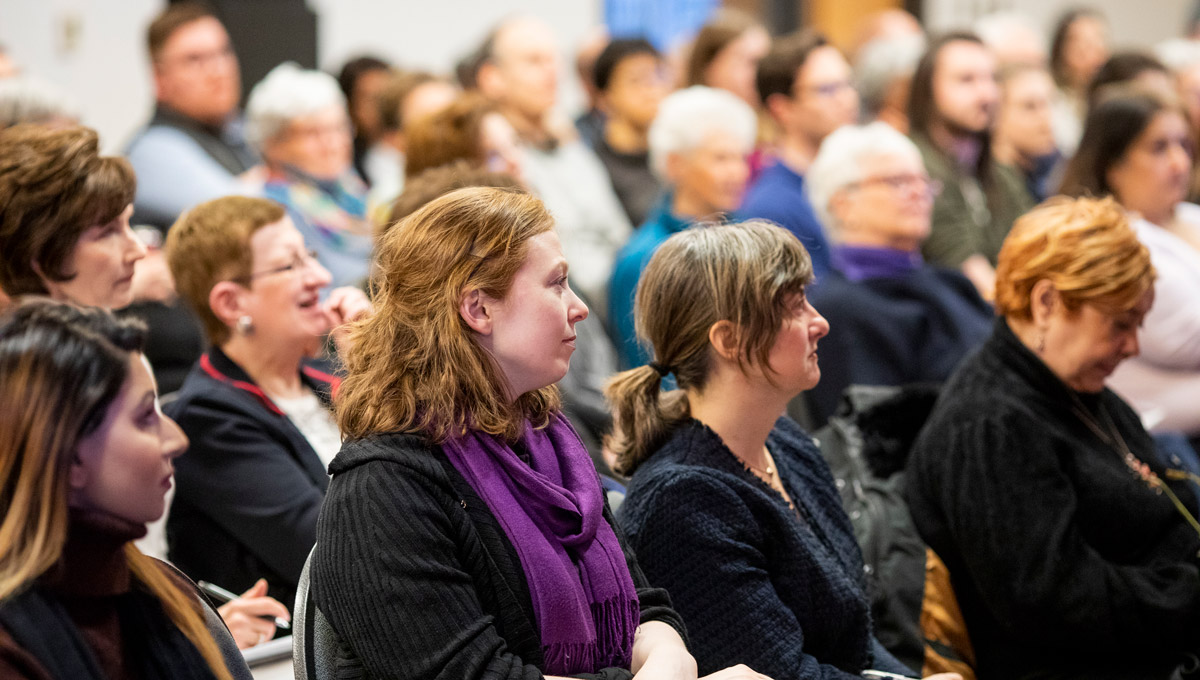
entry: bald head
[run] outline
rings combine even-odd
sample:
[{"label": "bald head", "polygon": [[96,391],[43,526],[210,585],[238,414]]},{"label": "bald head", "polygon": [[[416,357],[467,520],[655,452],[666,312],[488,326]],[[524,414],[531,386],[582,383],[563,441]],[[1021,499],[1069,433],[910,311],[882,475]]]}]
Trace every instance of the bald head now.
[{"label": "bald head", "polygon": [[497,102],[509,116],[517,116],[528,122],[540,122],[556,103],[559,65],[556,37],[549,25],[535,17],[519,16],[507,20],[496,28],[492,35],[490,55],[478,71],[479,90],[487,97]]}]

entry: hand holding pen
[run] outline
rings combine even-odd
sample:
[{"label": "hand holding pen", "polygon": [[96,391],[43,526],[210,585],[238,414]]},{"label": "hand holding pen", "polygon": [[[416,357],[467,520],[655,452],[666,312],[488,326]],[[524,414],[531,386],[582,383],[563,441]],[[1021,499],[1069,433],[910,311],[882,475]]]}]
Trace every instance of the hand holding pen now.
[{"label": "hand holding pen", "polygon": [[259,579],[252,587],[240,596],[218,586],[201,580],[198,585],[203,591],[217,600],[225,603],[218,607],[218,612],[226,624],[240,649],[246,649],[269,640],[274,636],[276,627],[290,630],[289,615],[285,606],[273,598],[266,596],[267,586],[265,579]]}]

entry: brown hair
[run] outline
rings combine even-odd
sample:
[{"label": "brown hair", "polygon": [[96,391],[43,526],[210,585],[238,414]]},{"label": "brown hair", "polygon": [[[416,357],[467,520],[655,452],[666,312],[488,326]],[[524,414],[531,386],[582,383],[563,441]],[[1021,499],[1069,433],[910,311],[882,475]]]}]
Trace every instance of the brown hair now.
[{"label": "brown hair", "polygon": [[433,82],[442,82],[439,78],[428,72],[399,72],[393,74],[380,92],[376,101],[381,125],[384,130],[391,131],[400,131],[408,122],[403,120],[403,106],[407,98],[420,86]]},{"label": "brown hair", "polygon": [[478,164],[463,159],[441,166],[428,169],[406,181],[402,192],[393,202],[388,223],[381,227],[380,236],[396,223],[431,201],[454,190],[471,187],[491,187],[518,190],[524,189],[520,182],[509,174],[492,171]]},{"label": "brown hair", "polygon": [[[128,354],[142,351],[147,329],[139,322],[117,319],[106,311],[36,300],[14,308],[0,325],[0,426],[7,435],[0,439],[0,538],[0,602],[27,587],[61,559],[68,532],[68,473],[80,441],[99,429],[128,378]],[[207,630],[198,598],[172,579],[162,566],[144,555],[130,542],[124,547],[126,561],[134,577],[157,598],[169,618],[197,648],[218,680],[227,680],[231,677],[217,644]]]},{"label": "brown hair", "polygon": [[1119,313],[1133,308],[1153,283],[1156,275],[1148,250],[1138,239],[1124,211],[1114,199],[1055,197],[1018,219],[1003,244],[997,261],[995,302],[996,312],[1011,319],[1028,320],[1032,318],[1031,296],[1034,285],[1043,278],[1050,280],[1068,310],[1074,311],[1086,303],[1108,313]]},{"label": "brown hair", "polygon": [[647,365],[617,374],[604,389],[614,413],[614,431],[606,443],[617,457],[616,469],[627,476],[660,447],[672,428],[689,415],[685,391],[704,388],[710,369],[710,328],[719,321],[730,320],[738,335],[738,361],[744,370],[753,364],[769,368],[769,352],[786,316],[790,297],[802,293],[813,278],[811,260],[801,243],[789,231],[763,220],[726,225],[702,225],[674,234],[658,248],[643,273],[635,295],[635,326],[638,337],[652,348],[655,362],[675,375],[678,390],[662,393],[660,373]]},{"label": "brown hair", "polygon": [[756,85],[763,103],[772,95],[779,94],[792,98],[793,88],[799,72],[813,51],[828,44],[827,39],[820,33],[810,30],[801,30],[775,40],[767,54],[759,63],[756,73]]},{"label": "brown hair", "polygon": [[752,28],[761,27],[760,23],[750,15],[734,9],[724,8],[717,11],[713,18],[702,27],[694,40],[689,53],[686,71],[686,82],[687,86],[698,85],[706,85],[704,72],[722,50]]},{"label": "brown hair", "polygon": [[168,263],[178,292],[198,316],[211,343],[218,346],[227,342],[231,334],[229,327],[212,312],[209,303],[209,293],[218,282],[249,276],[253,265],[249,239],[259,229],[282,220],[287,214],[282,205],[266,199],[237,196],[228,196],[200,204],[181,215],[169,231],[165,245]]},{"label": "brown hair", "polygon": [[55,281],[69,281],[75,274],[66,269],[80,237],[90,227],[112,221],[132,202],[136,187],[135,175],[128,161],[120,157],[100,156],[97,132],[89,128],[77,127],[56,130],[36,125],[18,125],[0,132],[0,253],[0,286],[11,296],[48,293],[43,278]]},{"label": "brown hair", "polygon": [[1065,88],[1071,85],[1066,63],[1065,50],[1069,31],[1073,24],[1080,19],[1087,18],[1105,22],[1103,14],[1094,9],[1081,7],[1068,10],[1059,18],[1052,33],[1051,45],[1049,59],[1049,68],[1057,85],[1061,88]]},{"label": "brown hair", "polygon": [[147,48],[152,61],[158,60],[165,45],[174,33],[182,27],[195,21],[206,18],[218,19],[213,11],[203,4],[196,2],[180,2],[171,4],[152,21],[147,30]]},{"label": "brown hair", "polygon": [[510,403],[506,395],[506,378],[492,357],[475,339],[458,310],[463,293],[474,288],[502,300],[526,256],[529,239],[553,228],[552,218],[541,201],[524,192],[490,188],[468,188],[455,191],[432,201],[386,232],[378,245],[376,271],[372,278],[376,311],[370,318],[351,326],[352,349],[345,355],[347,378],[342,382],[336,406],[339,428],[348,439],[384,432],[421,433],[436,444],[471,429],[516,440],[527,417],[535,427],[544,427],[561,403],[554,385],[526,393]]},{"label": "brown hair", "polygon": [[[942,35],[933,40],[919,61],[912,77],[907,111],[910,127],[910,136],[922,136],[929,138],[931,129],[939,117],[934,94],[934,77],[937,70],[940,52],[948,45],[957,42],[968,42],[987,50],[982,40],[974,33],[958,31]],[[980,135],[984,152],[980,153],[975,172],[979,179],[986,180],[991,168],[991,154],[987,151],[991,145],[991,134],[989,130]]]},{"label": "brown hair", "polygon": [[438,167],[457,160],[483,161],[482,136],[483,119],[490,114],[499,112],[496,105],[473,91],[459,95],[450,105],[438,112],[415,122],[406,132],[405,167],[406,177],[412,177],[430,168]]}]

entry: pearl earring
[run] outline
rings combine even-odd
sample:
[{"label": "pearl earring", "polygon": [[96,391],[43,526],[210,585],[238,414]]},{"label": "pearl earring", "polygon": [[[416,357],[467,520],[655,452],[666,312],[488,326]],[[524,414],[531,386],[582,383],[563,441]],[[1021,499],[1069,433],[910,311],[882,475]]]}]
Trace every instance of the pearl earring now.
[{"label": "pearl earring", "polygon": [[253,333],[254,329],[254,323],[252,317],[248,315],[243,315],[237,319],[236,330],[243,335],[249,335]]}]

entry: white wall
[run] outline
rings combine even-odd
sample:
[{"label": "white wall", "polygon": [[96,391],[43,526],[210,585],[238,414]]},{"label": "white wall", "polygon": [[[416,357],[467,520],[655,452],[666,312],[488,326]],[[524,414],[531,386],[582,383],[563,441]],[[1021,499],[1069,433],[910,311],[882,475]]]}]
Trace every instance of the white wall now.
[{"label": "white wall", "polygon": [[[117,152],[149,115],[153,102],[149,68],[144,46],[145,27],[166,3],[162,0],[0,0],[0,41],[25,71],[51,80],[68,91],[78,102],[85,123],[99,130],[105,150]],[[308,0],[319,17],[318,56],[320,67],[334,71],[348,58],[367,51],[383,55],[401,65],[449,73],[457,59],[475,46],[495,22],[513,12],[528,12],[546,19],[560,35],[564,58],[562,105],[568,111],[577,109],[583,99],[570,71],[570,47],[600,20],[601,0],[532,0],[495,2],[491,0]],[[73,42],[63,38],[73,30],[76,38]]]},{"label": "white wall", "polygon": [[[164,0],[0,0],[0,40],[26,71],[53,80],[73,95],[80,105],[85,123],[99,129],[106,151],[119,149],[148,116],[153,103],[148,67],[144,51],[144,28],[164,4]],[[319,16],[318,55],[321,66],[332,71],[349,57],[368,51],[380,53],[403,66],[448,71],[459,57],[473,47],[495,22],[511,12],[529,12],[545,18],[559,33],[564,59],[562,107],[569,112],[578,109],[582,98],[570,70],[570,48],[600,19],[602,0],[308,0]],[[1083,0],[1109,15],[1115,42],[1121,46],[1145,46],[1180,33],[1192,0]],[[966,25],[978,14],[1001,7],[1024,11],[1048,30],[1055,17],[1078,0],[926,0],[928,22],[934,30]]]}]

